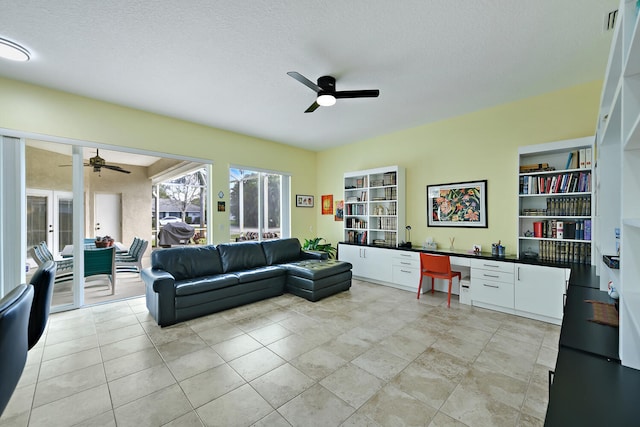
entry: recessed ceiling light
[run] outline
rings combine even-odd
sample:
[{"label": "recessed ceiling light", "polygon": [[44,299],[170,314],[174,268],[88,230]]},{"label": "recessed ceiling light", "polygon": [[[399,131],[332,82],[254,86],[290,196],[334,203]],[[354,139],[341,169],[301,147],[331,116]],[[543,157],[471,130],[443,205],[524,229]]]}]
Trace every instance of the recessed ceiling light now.
[{"label": "recessed ceiling light", "polygon": [[24,62],[28,61],[30,57],[29,51],[23,47],[15,43],[5,39],[0,38],[0,58],[8,59],[10,60]]}]

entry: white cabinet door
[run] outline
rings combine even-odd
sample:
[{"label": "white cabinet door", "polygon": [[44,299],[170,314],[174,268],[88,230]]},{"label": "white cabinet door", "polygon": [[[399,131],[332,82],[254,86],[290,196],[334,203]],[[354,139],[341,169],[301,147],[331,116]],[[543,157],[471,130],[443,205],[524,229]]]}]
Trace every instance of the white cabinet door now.
[{"label": "white cabinet door", "polygon": [[362,277],[365,270],[363,265],[364,261],[361,257],[361,252],[363,248],[360,246],[350,245],[346,245],[342,244],[339,245],[338,258],[340,261],[344,261],[348,262],[352,264],[352,273],[354,276],[358,276]]},{"label": "white cabinet door", "polygon": [[377,281],[392,282],[392,259],[391,254],[392,250],[387,249],[353,245],[340,245],[339,256],[339,260],[349,262],[353,265],[352,272],[354,276],[366,279],[371,279]]},{"label": "white cabinet door", "polygon": [[365,271],[363,272],[363,276],[374,280],[386,282],[392,282],[392,255],[391,257],[392,250],[380,248],[367,247],[363,248],[365,263]]},{"label": "white cabinet door", "polygon": [[562,319],[563,315],[563,295],[565,291],[565,268],[560,268],[531,265],[516,264],[515,297],[515,309],[517,310],[557,319]]}]

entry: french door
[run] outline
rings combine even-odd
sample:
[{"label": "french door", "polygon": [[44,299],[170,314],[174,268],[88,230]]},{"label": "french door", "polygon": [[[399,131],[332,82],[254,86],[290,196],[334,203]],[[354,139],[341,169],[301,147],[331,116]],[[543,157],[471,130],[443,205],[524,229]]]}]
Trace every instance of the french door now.
[{"label": "french door", "polygon": [[73,193],[61,191],[36,189],[27,189],[27,224],[27,248],[44,241],[56,258],[60,256],[60,253],[66,245],[72,244],[73,210]]}]

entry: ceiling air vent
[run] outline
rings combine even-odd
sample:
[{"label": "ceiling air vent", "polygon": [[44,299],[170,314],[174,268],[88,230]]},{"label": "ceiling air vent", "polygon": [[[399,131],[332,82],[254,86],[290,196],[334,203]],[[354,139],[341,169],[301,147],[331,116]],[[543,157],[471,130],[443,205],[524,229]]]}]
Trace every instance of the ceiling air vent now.
[{"label": "ceiling air vent", "polygon": [[618,10],[614,10],[604,15],[604,26],[603,30],[606,32],[607,31],[613,30],[615,25],[618,12]]}]

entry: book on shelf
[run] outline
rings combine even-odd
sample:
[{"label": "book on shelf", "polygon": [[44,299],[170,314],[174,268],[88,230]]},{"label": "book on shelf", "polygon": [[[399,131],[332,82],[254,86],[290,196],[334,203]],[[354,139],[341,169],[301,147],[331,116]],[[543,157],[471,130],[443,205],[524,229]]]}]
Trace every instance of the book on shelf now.
[{"label": "book on shelf", "polygon": [[550,167],[548,163],[538,163],[534,164],[522,165],[519,168],[520,173],[525,173],[538,172],[554,170],[554,168]]},{"label": "book on shelf", "polygon": [[584,219],[584,240],[591,240],[591,221],[590,219],[586,219],[585,221]]},{"label": "book on shelf", "polygon": [[574,152],[572,150],[570,153],[569,151],[568,158],[566,164],[565,169],[570,169],[571,167],[572,161],[574,156]]}]

